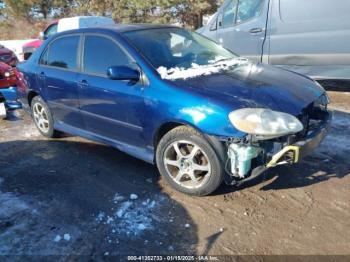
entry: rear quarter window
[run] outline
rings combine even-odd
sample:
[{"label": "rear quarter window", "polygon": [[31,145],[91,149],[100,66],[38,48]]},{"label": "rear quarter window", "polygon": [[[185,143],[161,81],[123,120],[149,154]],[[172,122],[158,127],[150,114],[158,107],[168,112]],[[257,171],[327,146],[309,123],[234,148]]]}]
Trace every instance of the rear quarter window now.
[{"label": "rear quarter window", "polygon": [[317,20],[338,19],[344,17],[348,17],[350,10],[350,0],[286,0],[280,0],[280,14],[282,21],[288,23],[308,21]]}]

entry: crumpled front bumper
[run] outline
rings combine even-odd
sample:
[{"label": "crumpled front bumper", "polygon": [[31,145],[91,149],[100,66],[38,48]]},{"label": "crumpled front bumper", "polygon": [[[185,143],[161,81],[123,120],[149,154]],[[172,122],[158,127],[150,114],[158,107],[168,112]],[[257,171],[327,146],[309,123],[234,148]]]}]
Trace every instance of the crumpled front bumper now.
[{"label": "crumpled front bumper", "polygon": [[290,163],[296,163],[300,161],[304,157],[311,153],[314,149],[318,147],[325,137],[329,131],[331,127],[332,114],[333,113],[329,112],[327,119],[324,120],[321,125],[314,129],[308,132],[308,133],[304,139],[297,141],[290,145],[285,146],[283,149],[276,153],[268,163],[265,167],[272,167],[282,163],[286,157],[290,160]]},{"label": "crumpled front bumper", "polygon": [[333,116],[332,112],[328,111],[326,119],[321,120],[319,125],[315,126],[313,129],[309,130],[305,137],[302,139],[298,139],[292,140],[285,144],[276,152],[272,156],[268,158],[265,164],[261,164],[254,167],[251,171],[250,176],[237,180],[231,178],[226,181],[227,184],[235,185],[239,186],[249,181],[250,181],[264,173],[268,169],[279,165],[288,164],[292,164],[300,162],[302,158],[306,156],[319,146],[329,131],[331,127],[331,121]]},{"label": "crumpled front bumper", "polygon": [[7,88],[1,88],[0,91],[0,103],[5,103],[6,109],[13,110],[22,108],[21,103],[16,99],[18,99],[17,94],[16,87],[9,87]]}]

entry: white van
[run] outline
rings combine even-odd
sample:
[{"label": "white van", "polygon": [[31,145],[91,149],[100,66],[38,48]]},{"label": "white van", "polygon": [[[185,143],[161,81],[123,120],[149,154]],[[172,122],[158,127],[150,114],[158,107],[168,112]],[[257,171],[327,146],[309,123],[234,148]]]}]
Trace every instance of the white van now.
[{"label": "white van", "polygon": [[283,67],[309,76],[315,79],[343,79],[350,80],[350,0],[226,0],[206,26],[197,31],[216,41],[237,54],[254,60]]}]

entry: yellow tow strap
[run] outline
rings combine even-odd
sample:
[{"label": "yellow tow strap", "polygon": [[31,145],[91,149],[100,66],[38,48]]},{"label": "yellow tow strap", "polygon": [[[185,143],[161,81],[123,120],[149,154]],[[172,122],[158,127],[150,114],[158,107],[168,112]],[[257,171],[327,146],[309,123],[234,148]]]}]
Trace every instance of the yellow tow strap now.
[{"label": "yellow tow strap", "polygon": [[299,161],[299,150],[300,148],[296,146],[287,146],[273,156],[271,160],[266,166],[268,168],[273,167],[277,165],[279,161],[287,152],[292,151],[294,152],[294,157],[293,162],[296,163]]}]

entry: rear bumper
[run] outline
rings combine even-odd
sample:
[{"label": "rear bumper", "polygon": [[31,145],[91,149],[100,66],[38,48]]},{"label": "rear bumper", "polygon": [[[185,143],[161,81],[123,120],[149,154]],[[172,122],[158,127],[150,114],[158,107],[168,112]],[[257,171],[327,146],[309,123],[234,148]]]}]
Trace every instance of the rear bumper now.
[{"label": "rear bumper", "polygon": [[12,110],[19,109],[22,107],[20,102],[16,99],[18,99],[17,94],[16,87],[10,87],[6,88],[0,89],[0,102],[5,102],[5,105],[7,109]]}]

